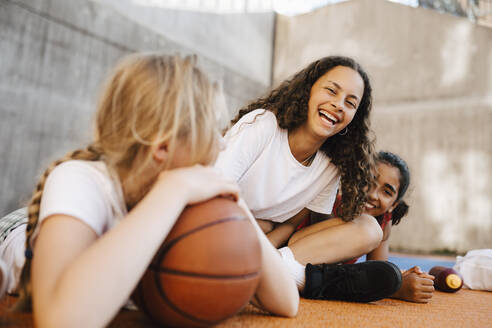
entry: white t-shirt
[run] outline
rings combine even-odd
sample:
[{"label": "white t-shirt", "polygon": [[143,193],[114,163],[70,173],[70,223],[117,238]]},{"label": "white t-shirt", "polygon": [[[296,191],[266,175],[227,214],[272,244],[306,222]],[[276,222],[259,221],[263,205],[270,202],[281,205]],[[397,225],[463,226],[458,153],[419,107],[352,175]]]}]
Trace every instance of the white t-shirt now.
[{"label": "white t-shirt", "polygon": [[270,220],[276,222],[283,222],[292,217],[306,207],[315,212],[326,214],[330,214],[335,200],[340,179],[338,169],[323,152],[318,151],[310,166],[305,166],[298,162],[292,154],[288,142],[288,131],[279,127],[275,116],[272,112],[261,109],[257,109],[243,116],[225,135],[226,147],[219,155],[215,167],[228,177],[238,182],[242,196],[256,218]]},{"label": "white t-shirt", "polygon": [[43,220],[52,215],[57,214],[69,215],[82,221],[90,227],[100,236],[111,228],[128,213],[119,181],[109,170],[105,163],[101,161],[92,161],[70,160],[59,165],[50,173],[46,181],[41,202],[39,220],[34,236],[39,232],[39,228]]},{"label": "white t-shirt", "polygon": [[[97,236],[100,236],[112,228],[128,214],[120,182],[116,174],[102,161],[93,161],[71,160],[59,165],[50,173],[46,181],[42,197],[38,224],[34,233],[33,241],[39,232],[39,228],[43,220],[54,214],[62,214],[71,216],[84,222],[96,232]],[[136,308],[132,301],[128,300],[124,308],[135,310]]]}]

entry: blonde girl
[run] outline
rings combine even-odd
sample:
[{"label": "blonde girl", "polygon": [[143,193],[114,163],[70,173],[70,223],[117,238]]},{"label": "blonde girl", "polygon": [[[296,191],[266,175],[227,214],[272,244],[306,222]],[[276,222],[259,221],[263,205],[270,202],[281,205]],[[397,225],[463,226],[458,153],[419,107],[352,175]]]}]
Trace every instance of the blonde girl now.
[{"label": "blonde girl", "polygon": [[[94,140],[88,147],[71,152],[51,165],[42,176],[30,202],[28,211],[29,219],[26,231],[26,262],[21,275],[19,308],[28,308],[32,300],[35,324],[40,327],[101,327],[107,325],[125,303],[160,245],[186,205],[199,202],[219,195],[228,194],[237,199],[238,186],[205,165],[213,163],[219,150],[219,137],[216,121],[218,92],[197,67],[193,58],[152,54],[138,54],[130,56],[119,63],[109,80],[98,105]],[[260,283],[255,297],[267,311],[280,315],[293,316],[297,310],[298,302],[296,286],[284,269],[281,259],[255,224],[262,247],[264,264]]]}]

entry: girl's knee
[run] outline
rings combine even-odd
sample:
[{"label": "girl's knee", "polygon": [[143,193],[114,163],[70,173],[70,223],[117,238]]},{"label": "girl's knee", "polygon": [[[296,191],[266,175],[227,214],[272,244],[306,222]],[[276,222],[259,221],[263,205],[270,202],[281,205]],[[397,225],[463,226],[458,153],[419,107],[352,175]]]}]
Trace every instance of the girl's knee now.
[{"label": "girl's knee", "polygon": [[359,236],[363,237],[365,241],[364,245],[366,253],[373,250],[378,247],[381,242],[383,238],[383,232],[380,225],[374,217],[370,215],[366,214],[362,214],[354,220],[359,228]]}]

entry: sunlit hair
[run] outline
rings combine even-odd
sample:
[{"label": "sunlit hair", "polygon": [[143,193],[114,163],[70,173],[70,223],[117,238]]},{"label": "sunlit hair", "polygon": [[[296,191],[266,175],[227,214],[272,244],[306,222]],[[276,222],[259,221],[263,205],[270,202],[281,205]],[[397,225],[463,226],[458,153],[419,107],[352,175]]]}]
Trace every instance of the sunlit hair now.
[{"label": "sunlit hair", "polygon": [[397,155],[393,153],[385,151],[381,151],[377,154],[376,161],[378,163],[384,163],[393,167],[397,168],[399,172],[399,187],[397,195],[395,202],[399,202],[393,210],[391,214],[392,221],[392,225],[396,225],[400,222],[402,217],[403,217],[408,213],[409,207],[403,199],[404,195],[405,195],[410,183],[410,172],[407,163],[401,158]]},{"label": "sunlit hair", "polygon": [[[216,153],[218,132],[217,117],[226,115],[225,104],[222,93],[216,85],[211,83],[197,66],[195,56],[182,57],[157,54],[135,54],[122,59],[115,68],[104,88],[97,106],[94,139],[89,146],[69,153],[64,157],[52,163],[42,175],[30,201],[28,209],[29,219],[26,234],[26,261],[21,275],[20,288],[21,297],[16,307],[19,310],[29,310],[31,306],[30,278],[32,247],[32,237],[38,222],[40,205],[46,180],[51,171],[58,165],[69,160],[104,161],[108,167],[117,171],[122,169],[130,173],[128,179],[136,178],[150,165],[154,165],[151,148],[165,141],[168,145],[169,159],[175,153],[178,141],[188,147],[190,156],[189,166],[197,163],[206,164],[212,159],[211,155]],[[134,165],[138,157],[138,165]]]},{"label": "sunlit hair", "polygon": [[373,183],[374,156],[373,141],[370,136],[370,127],[369,116],[372,106],[372,90],[369,79],[362,67],[351,58],[339,56],[331,56],[322,58],[312,63],[289,79],[283,82],[266,96],[259,99],[241,109],[236,117],[232,122],[236,122],[244,115],[256,109],[261,108],[271,111],[276,115],[279,127],[291,131],[305,123],[308,116],[308,104],[312,86],[322,76],[332,69],[338,66],[344,66],[352,69],[358,73],[364,82],[364,92],[354,118],[348,126],[348,131],[345,135],[337,134],[328,138],[320,148],[331,160],[338,169],[341,176],[341,184],[342,202],[338,212],[343,221],[349,221],[362,213],[366,199],[366,192]]}]

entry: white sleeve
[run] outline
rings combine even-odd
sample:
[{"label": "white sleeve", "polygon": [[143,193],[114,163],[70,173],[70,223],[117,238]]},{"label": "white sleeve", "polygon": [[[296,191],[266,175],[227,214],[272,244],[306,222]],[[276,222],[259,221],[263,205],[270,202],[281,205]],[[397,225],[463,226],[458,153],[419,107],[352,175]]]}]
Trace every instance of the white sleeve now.
[{"label": "white sleeve", "polygon": [[278,129],[276,118],[272,112],[261,109],[257,109],[243,116],[225,135],[226,148],[220,153],[214,166],[221,171],[226,176],[238,182],[244,174],[259,156]]},{"label": "white sleeve", "polygon": [[325,214],[331,214],[336,198],[339,185],[339,180],[341,179],[337,176],[332,179],[324,189],[306,206],[310,210],[318,213]]},{"label": "white sleeve", "polygon": [[100,236],[109,222],[110,214],[101,182],[97,172],[88,166],[76,161],[70,161],[61,164],[54,169],[48,176],[43,192],[41,203],[39,219],[39,224],[46,218],[55,214],[64,214],[78,219],[90,227]]}]

